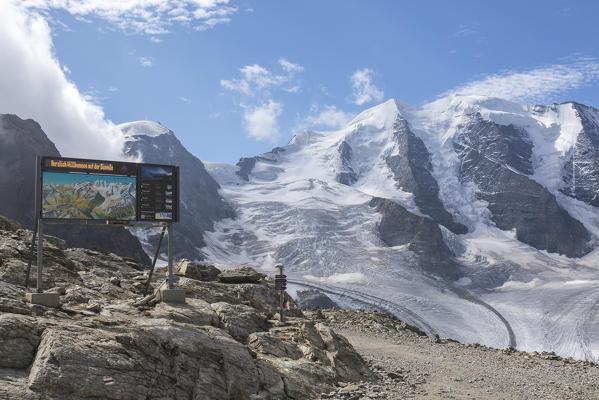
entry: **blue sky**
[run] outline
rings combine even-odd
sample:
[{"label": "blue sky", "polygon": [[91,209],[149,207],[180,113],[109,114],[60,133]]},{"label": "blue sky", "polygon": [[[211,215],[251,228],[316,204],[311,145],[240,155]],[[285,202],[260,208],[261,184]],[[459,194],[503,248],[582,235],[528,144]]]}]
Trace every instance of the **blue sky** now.
[{"label": "blue sky", "polygon": [[[327,130],[337,127],[361,111],[392,97],[411,104],[423,104],[449,93],[457,92],[495,95],[524,103],[547,103],[573,100],[599,107],[599,51],[597,47],[599,2],[559,2],[555,1],[499,2],[461,1],[270,1],[176,0],[169,2],[150,1],[145,7],[140,0],[105,1],[95,0],[24,0],[13,11],[27,16],[22,25],[15,25],[20,47],[45,37],[31,28],[35,21],[48,26],[51,56],[65,77],[57,77],[61,85],[74,84],[82,99],[65,100],[64,113],[82,106],[81,129],[75,125],[56,126],[54,120],[24,101],[21,109],[0,98],[0,112],[14,112],[39,121],[64,154],[84,156],[76,147],[81,135],[75,131],[102,131],[105,121],[120,123],[143,119],[156,120],[173,130],[186,147],[203,160],[235,163],[241,156],[252,156],[288,142],[294,133],[307,128]],[[11,92],[10,81],[3,86],[1,79],[11,79],[10,72],[0,79],[0,90]],[[3,46],[14,44],[0,39],[0,60]],[[32,93],[44,90],[39,83]]]}]

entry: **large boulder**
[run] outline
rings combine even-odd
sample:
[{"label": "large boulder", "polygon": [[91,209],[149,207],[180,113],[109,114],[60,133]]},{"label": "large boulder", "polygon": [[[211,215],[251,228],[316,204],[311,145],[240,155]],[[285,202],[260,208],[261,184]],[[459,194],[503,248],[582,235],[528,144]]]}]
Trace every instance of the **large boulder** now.
[{"label": "large boulder", "polygon": [[294,343],[282,340],[272,335],[268,332],[257,332],[249,335],[248,340],[248,347],[256,352],[281,358],[300,359],[303,355],[299,348]]},{"label": "large boulder", "polygon": [[174,274],[197,280],[204,281],[216,281],[221,271],[215,267],[211,265],[197,264],[190,260],[186,259],[183,259],[177,263],[174,268]]},{"label": "large boulder", "polygon": [[116,399],[179,398],[202,399],[226,399],[258,391],[259,379],[256,367],[247,349],[217,328],[192,326],[165,320],[151,320],[150,323],[137,325],[121,333],[112,331],[71,326],[58,329],[49,329],[45,331],[29,376],[29,387],[34,391],[56,394],[65,399],[95,398]]},{"label": "large boulder", "polygon": [[254,332],[265,331],[267,328],[267,320],[263,313],[260,313],[252,307],[240,304],[231,304],[223,302],[211,304],[212,308],[217,314],[221,324],[234,338],[240,341],[245,342],[249,335]]},{"label": "large boulder", "polygon": [[219,282],[226,283],[234,284],[251,283],[258,283],[265,275],[257,272],[253,268],[249,267],[238,267],[238,268],[226,270],[222,272],[218,275]]},{"label": "large boulder", "polygon": [[43,329],[35,324],[35,319],[30,317],[14,314],[0,314],[0,368],[27,368],[31,363],[35,354]]},{"label": "large boulder", "polygon": [[361,356],[357,353],[353,347],[345,337],[336,333],[329,327],[322,323],[317,323],[316,328],[324,342],[328,357],[335,371],[337,377],[341,380],[346,382],[370,379],[374,376]]},{"label": "large boulder", "polygon": [[320,308],[325,309],[332,308],[337,306],[327,295],[315,289],[305,289],[303,290],[299,290],[296,292],[297,296],[297,302],[301,309],[306,309]]}]

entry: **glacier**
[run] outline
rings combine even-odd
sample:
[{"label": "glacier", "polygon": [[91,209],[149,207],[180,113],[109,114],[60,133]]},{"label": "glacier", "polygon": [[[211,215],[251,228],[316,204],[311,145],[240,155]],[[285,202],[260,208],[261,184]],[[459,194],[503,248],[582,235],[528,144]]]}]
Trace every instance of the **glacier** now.
[{"label": "glacier", "polygon": [[[284,263],[292,292],[303,287],[318,288],[346,307],[383,309],[433,335],[500,348],[509,346],[528,351],[555,351],[560,356],[599,361],[598,326],[599,277],[598,264],[599,211],[593,202],[598,189],[594,166],[599,165],[594,147],[599,141],[599,111],[579,104],[523,105],[496,98],[452,95],[419,107],[392,99],[361,113],[345,126],[330,132],[306,131],[296,135],[287,145],[254,157],[242,158],[237,165],[204,161],[205,168],[218,184],[218,195],[233,210],[213,219],[214,224],[203,232],[203,246],[197,249],[203,259],[218,266],[248,265],[274,275],[274,264]],[[122,127],[136,138],[137,151],[147,161],[160,139],[173,133],[145,122],[140,128],[133,123]]]}]

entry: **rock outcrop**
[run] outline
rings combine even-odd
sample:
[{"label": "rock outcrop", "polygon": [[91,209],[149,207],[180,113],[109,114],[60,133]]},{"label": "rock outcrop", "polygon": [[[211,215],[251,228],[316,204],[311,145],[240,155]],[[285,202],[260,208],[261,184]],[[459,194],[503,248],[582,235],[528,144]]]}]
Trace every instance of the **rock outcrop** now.
[{"label": "rock outcrop", "polygon": [[301,309],[306,309],[319,308],[326,309],[336,307],[336,305],[334,301],[330,299],[327,295],[315,289],[305,289],[303,290],[299,290],[296,292],[297,298],[297,302]]},{"label": "rock outcrop", "polygon": [[[140,264],[113,254],[86,249],[69,249],[62,240],[45,236],[44,288],[60,294],[61,306],[57,309],[25,303],[24,273],[28,256],[27,245],[32,233],[14,223],[0,218],[0,398],[39,399],[302,399],[315,398],[346,382],[371,379],[374,375],[346,339],[321,323],[314,323],[304,315],[290,297],[285,297],[286,321],[282,323],[275,319],[280,300],[272,279],[247,267],[231,271],[233,276],[251,277],[240,283],[217,282],[215,272],[227,276],[213,267],[201,266],[186,260],[180,262],[174,285],[187,291],[186,304],[160,303],[154,295],[142,297],[148,271]],[[157,268],[151,286],[156,289],[164,280],[165,268]],[[32,278],[37,274],[33,266]]]},{"label": "rock outcrop", "polygon": [[574,218],[558,204],[555,196],[546,188],[527,176],[532,173],[532,143],[526,131],[511,125],[501,125],[483,119],[480,115],[475,115],[469,123],[458,127],[459,133],[453,146],[460,160],[459,180],[476,184],[476,197],[487,202],[492,221],[502,230],[515,229],[517,239],[538,249],[573,257],[580,257],[591,251],[589,243],[591,236],[582,223]]}]

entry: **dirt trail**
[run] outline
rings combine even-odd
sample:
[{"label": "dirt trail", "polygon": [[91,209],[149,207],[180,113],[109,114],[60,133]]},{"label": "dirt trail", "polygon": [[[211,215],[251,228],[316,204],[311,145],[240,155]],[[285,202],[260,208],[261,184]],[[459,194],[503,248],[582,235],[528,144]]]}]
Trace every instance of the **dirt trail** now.
[{"label": "dirt trail", "polygon": [[599,399],[599,365],[578,361],[562,359],[553,354],[540,354],[493,349],[477,345],[466,345],[446,340],[434,341],[411,330],[393,317],[383,313],[348,310],[324,311],[326,318],[334,329],[346,337],[358,351],[381,376],[377,382],[364,382],[358,385],[349,385],[321,397],[332,399],[492,399]]}]

